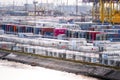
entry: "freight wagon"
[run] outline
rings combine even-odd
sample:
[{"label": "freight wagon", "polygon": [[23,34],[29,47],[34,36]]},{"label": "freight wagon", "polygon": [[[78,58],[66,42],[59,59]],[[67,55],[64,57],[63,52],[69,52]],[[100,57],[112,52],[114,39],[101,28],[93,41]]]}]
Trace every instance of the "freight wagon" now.
[{"label": "freight wagon", "polygon": [[21,44],[20,45],[16,45],[16,47],[22,48],[20,49],[24,52],[30,53],[37,54],[44,56],[57,57],[55,58],[65,59],[79,61],[90,62],[95,63],[99,63],[99,54],[93,53],[87,53],[75,51],[65,50],[53,48],[46,47],[34,46]]},{"label": "freight wagon", "polygon": [[86,38],[88,42],[89,40],[90,42],[96,40],[98,34],[102,34],[101,33],[100,31],[95,31],[81,30],[70,30],[70,29],[66,31],[66,36],[69,38]]},{"label": "freight wagon", "polygon": [[[109,51],[99,52],[101,53],[97,52],[93,52],[89,51],[88,52],[84,51],[74,51],[63,49],[57,49],[56,47],[52,48],[53,47],[47,47],[36,45],[30,45],[33,44],[35,44],[30,42],[31,44],[29,45],[24,43],[25,44],[20,43],[12,42],[12,45],[11,42],[5,42],[1,42],[0,44],[0,48],[9,50],[13,50],[23,52],[35,54],[39,54],[40,55],[53,57],[65,59],[79,61],[87,62],[96,63],[105,64],[103,65],[118,66],[119,68],[120,64],[120,53],[119,49],[118,51]],[[6,46],[4,45],[9,45],[9,43],[10,43],[10,46]],[[21,41],[23,42],[26,40]]]}]

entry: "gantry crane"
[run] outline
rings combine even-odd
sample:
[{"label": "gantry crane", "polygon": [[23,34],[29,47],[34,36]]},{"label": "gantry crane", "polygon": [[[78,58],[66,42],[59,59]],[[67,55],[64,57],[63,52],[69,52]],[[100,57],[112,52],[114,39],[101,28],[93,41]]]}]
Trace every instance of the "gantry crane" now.
[{"label": "gantry crane", "polygon": [[99,21],[103,23],[108,22],[109,23],[116,24],[120,24],[120,0],[88,0],[89,2],[93,2],[93,7],[92,11],[93,21]]}]

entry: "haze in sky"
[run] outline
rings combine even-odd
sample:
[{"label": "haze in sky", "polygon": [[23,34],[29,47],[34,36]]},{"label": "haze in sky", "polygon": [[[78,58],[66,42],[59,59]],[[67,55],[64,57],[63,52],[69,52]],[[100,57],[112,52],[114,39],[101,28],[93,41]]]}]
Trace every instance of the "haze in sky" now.
[{"label": "haze in sky", "polygon": [[[14,1],[14,4],[19,5],[24,5],[26,2],[30,4],[33,4],[33,1],[35,0],[0,0],[1,5],[8,5],[13,4]],[[72,4],[72,5],[76,4],[76,0],[36,0],[34,1],[38,1],[38,3],[51,3],[60,4],[61,2],[65,4],[67,4],[68,1],[68,4]],[[77,0],[79,1],[79,5],[80,4],[82,0]]]}]

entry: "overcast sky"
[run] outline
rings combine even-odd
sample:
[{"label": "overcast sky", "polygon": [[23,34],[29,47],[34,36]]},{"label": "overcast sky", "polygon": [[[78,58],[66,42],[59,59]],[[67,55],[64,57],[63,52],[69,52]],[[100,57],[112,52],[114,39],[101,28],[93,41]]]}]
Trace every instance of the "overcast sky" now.
[{"label": "overcast sky", "polygon": [[[13,1],[14,1],[16,5],[22,5],[26,3],[26,1],[31,4],[32,4],[34,0],[4,0],[0,0],[0,2],[3,6],[3,3],[5,5],[9,4],[13,4]],[[52,2],[59,4],[57,3],[61,3],[61,1],[65,4],[67,4],[67,0],[35,0],[39,2],[38,3],[44,2],[45,4],[45,2],[52,3],[54,3]],[[68,4],[76,4],[76,0],[68,0]],[[77,0],[79,1],[79,4],[81,4],[81,0]]]}]

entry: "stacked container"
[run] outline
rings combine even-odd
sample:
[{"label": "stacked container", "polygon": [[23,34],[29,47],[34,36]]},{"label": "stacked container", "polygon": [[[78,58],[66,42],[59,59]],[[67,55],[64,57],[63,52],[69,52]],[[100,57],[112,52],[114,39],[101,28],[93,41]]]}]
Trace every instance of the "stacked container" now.
[{"label": "stacked container", "polygon": [[65,28],[55,28],[54,31],[54,35],[55,37],[61,34],[65,34],[66,30]]},{"label": "stacked container", "polygon": [[44,27],[45,28],[41,28],[41,35],[48,36],[53,36],[54,30],[54,28],[50,28]]}]

